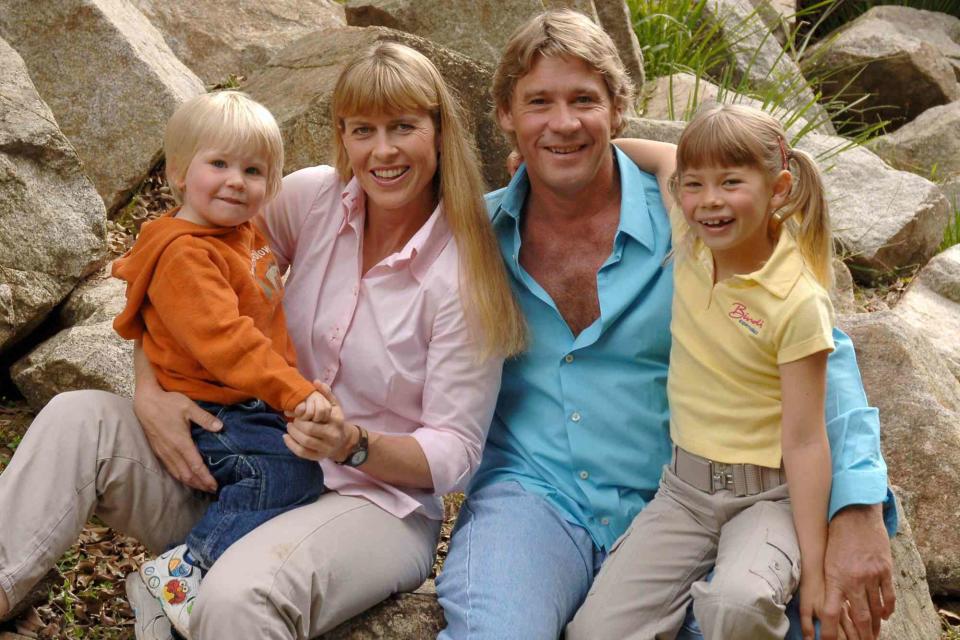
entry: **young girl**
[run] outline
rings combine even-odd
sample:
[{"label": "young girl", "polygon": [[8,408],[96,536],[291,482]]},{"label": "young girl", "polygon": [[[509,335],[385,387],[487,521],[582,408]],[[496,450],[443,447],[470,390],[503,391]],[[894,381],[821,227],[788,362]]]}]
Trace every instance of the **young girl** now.
[{"label": "young girl", "polygon": [[[815,162],[805,153],[789,148],[782,126],[768,114],[742,105],[719,105],[702,110],[686,128],[676,149],[676,171],[670,185],[682,213],[672,212],[675,290],[671,323],[672,342],[668,388],[674,456],[662,475],[659,492],[613,548],[582,608],[568,629],[568,638],[675,638],[692,597],[695,615],[707,639],[784,638],[789,626],[784,610],[800,580],[803,637],[814,638],[813,617],[819,615],[823,597],[823,570],[831,465],[824,421],[826,355],[832,350],[832,309],[826,289],[832,285],[832,247],[822,183]],[[672,162],[671,146],[628,140],[622,145],[642,166],[662,176]],[[606,620],[596,625],[594,612]]]}]

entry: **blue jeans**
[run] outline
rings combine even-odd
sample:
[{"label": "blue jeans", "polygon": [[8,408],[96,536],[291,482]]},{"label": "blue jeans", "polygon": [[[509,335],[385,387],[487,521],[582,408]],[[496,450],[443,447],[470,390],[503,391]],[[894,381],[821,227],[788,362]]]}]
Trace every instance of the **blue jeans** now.
[{"label": "blue jeans", "polygon": [[220,419],[224,426],[220,432],[210,432],[196,425],[192,426],[192,436],[209,470],[219,485],[217,497],[187,536],[186,543],[192,554],[207,570],[230,545],[261,524],[285,511],[314,502],[323,491],[323,473],[319,463],[297,457],[287,448],[282,439],[287,427],[286,419],[257,398],[246,402],[229,405],[200,402],[200,406]]},{"label": "blue jeans", "polygon": [[[586,530],[568,522],[544,499],[525,490],[516,482],[509,481],[486,486],[472,493],[464,503],[453,532],[448,555],[436,583],[439,602],[444,610],[447,625],[437,640],[557,640],[583,601],[606,554],[596,548]],[[677,640],[703,640],[693,616],[691,607]],[[801,638],[796,597],[787,609],[791,624],[788,640]]]}]

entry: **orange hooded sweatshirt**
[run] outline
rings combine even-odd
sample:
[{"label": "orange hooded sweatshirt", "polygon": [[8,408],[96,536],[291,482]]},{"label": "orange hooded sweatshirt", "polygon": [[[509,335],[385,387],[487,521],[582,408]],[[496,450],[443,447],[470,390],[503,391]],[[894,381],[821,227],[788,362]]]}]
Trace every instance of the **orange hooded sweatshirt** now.
[{"label": "orange hooded sweatshirt", "polygon": [[158,382],[165,390],[180,392],[193,399],[228,404],[259,397],[276,410],[291,410],[315,389],[295,368],[295,353],[286,329],[282,302],[283,292],[279,270],[264,236],[250,222],[234,227],[205,227],[174,217],[175,209],[156,220],[145,224],[132,250],[114,262],[111,274],[127,282],[127,306],[115,319],[114,328],[123,339],[142,339],[142,349],[153,366]]}]

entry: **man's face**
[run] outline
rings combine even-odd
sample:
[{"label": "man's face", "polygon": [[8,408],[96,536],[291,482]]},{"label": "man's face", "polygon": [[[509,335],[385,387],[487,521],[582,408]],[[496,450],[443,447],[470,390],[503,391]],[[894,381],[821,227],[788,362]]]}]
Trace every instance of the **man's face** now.
[{"label": "man's face", "polygon": [[595,185],[595,181],[608,178],[612,174],[613,158],[610,148],[611,131],[619,124],[620,115],[615,109],[602,75],[580,58],[538,56],[531,70],[516,82],[509,109],[498,111],[501,128],[516,135],[518,149],[526,162],[531,181],[535,187],[547,188],[559,195],[574,195]]}]

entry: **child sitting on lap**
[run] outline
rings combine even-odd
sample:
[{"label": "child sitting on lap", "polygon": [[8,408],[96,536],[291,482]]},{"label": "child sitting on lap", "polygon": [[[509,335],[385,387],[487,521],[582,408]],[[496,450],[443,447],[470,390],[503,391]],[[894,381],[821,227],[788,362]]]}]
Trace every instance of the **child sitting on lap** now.
[{"label": "child sitting on lap", "polygon": [[182,544],[143,564],[139,572],[177,631],[190,639],[189,619],[202,575],[232,543],[265,521],[291,509],[314,501],[323,492],[323,473],[318,463],[295,456],[283,442],[287,423],[283,411],[318,422],[329,418],[330,403],[296,370],[294,350],[286,330],[281,276],[266,240],[251,221],[279,190],[283,157],[281,133],[270,111],[240,92],[228,91],[197,96],[183,104],[168,121],[164,142],[167,180],[181,205],[144,226],[133,248],[113,265],[113,275],[127,282],[127,305],[113,323],[121,337],[142,341],[143,351],[164,390],[183,393],[219,418],[224,428],[213,433],[193,424],[192,437],[219,487],[216,498]]}]

